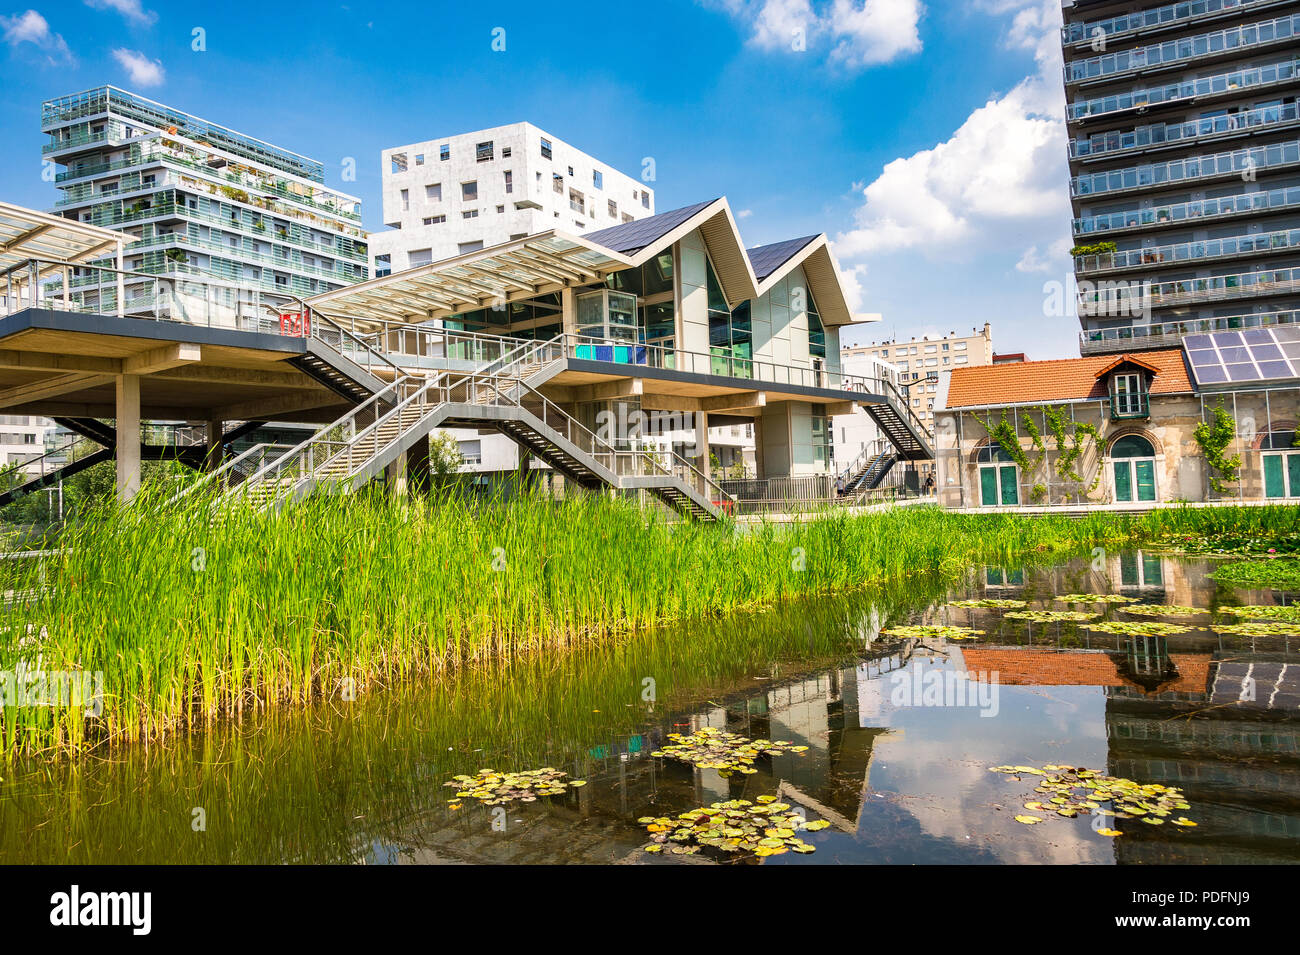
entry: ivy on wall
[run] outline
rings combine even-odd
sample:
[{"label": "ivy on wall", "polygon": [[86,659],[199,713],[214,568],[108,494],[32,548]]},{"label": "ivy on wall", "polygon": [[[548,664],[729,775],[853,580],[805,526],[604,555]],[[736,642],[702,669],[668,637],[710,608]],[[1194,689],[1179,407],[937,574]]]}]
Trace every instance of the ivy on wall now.
[{"label": "ivy on wall", "polygon": [[1224,494],[1231,492],[1227,485],[1237,481],[1242,462],[1240,455],[1226,456],[1224,452],[1236,437],[1236,426],[1233,417],[1228,412],[1221,401],[1212,410],[1212,421],[1199,423],[1192,434],[1211,470],[1208,483],[1216,493]]},{"label": "ivy on wall", "polygon": [[[1081,485],[1086,481],[1078,466],[1088,451],[1101,445],[1100,430],[1092,423],[1080,422],[1066,423],[1067,408],[1042,405],[1034,409],[1041,414],[1047,431],[1055,441],[1058,457],[1053,466],[1061,481],[1071,480]],[[1032,461],[1022,445],[1013,420],[1004,408],[999,421],[974,415],[977,421],[984,426],[990,437],[1020,468],[1027,479],[1037,473],[1047,455],[1043,432],[1028,412],[1021,413],[1019,421],[1037,454]],[[1103,471],[1099,458],[1096,471],[1083,490],[1084,495],[1091,495],[1100,484]],[[1039,498],[1046,497],[1046,486],[1037,483],[1031,493]]]}]

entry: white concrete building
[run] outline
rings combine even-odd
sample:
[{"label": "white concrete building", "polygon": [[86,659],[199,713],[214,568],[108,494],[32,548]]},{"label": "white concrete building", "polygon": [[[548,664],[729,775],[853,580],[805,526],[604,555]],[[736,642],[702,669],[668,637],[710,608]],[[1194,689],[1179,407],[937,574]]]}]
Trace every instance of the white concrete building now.
[{"label": "white concrete building", "polygon": [[52,435],[55,429],[54,423],[48,418],[17,415],[0,415],[0,469],[19,467],[26,473],[31,473],[26,465],[41,457],[46,451],[47,436]]},{"label": "white concrete building", "polygon": [[[382,208],[386,230],[370,234],[371,272],[378,277],[553,229],[578,235],[654,215],[654,191],[639,179],[628,176],[527,122],[442,137],[382,151]],[[487,474],[518,468],[518,447],[502,435],[454,431],[465,460],[463,471]]]},{"label": "white concrete building", "polygon": [[617,170],[527,122],[453,135],[384,150],[382,154],[384,230],[370,235],[372,273],[381,276],[551,229],[580,234],[654,215],[654,191],[642,181]]}]

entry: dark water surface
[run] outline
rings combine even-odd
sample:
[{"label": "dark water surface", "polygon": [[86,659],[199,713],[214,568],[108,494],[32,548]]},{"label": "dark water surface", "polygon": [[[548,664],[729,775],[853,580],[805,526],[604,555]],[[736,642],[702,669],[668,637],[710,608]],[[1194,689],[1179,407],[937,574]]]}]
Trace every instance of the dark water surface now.
[{"label": "dark water surface", "polygon": [[[1065,592],[1122,593],[1150,602],[1201,607],[1288,603],[1293,595],[1215,585],[1210,562],[1130,553],[1051,568],[977,568],[953,591],[932,582],[787,606],[773,612],[685,626],[547,660],[530,660],[298,711],[253,718],[169,742],[102,752],[75,762],[11,766],[0,786],[0,862],[710,863],[704,856],[648,856],[639,816],[671,816],[714,801],[772,795],[831,826],[806,837],[818,851],[769,857],[764,864],[887,863],[1264,863],[1300,860],[1300,637],[1229,637],[1213,629],[1226,615],[1163,619],[1197,628],[1163,640],[1093,634],[1077,624],[1004,620],[1003,611],[951,609],[948,599],[1013,596],[1041,609],[1065,609],[1051,597]],[[1137,781],[1182,787],[1197,828],[1120,821],[1118,838],[1094,833],[1090,817],[1053,818],[1032,827],[1015,822],[1035,783],[988,771],[1001,764],[1085,766]],[[806,745],[807,752],[760,759],[757,774],[724,778],[714,769],[691,770],[649,755],[670,734],[706,727]],[[589,783],[560,797],[492,809],[469,800],[453,811],[448,778],[484,768],[513,771],[555,766]],[[976,640],[895,640],[879,630],[903,623],[949,623],[987,631]],[[968,677],[994,679],[997,684],[978,697]],[[1108,607],[1104,619],[1143,620]]]}]

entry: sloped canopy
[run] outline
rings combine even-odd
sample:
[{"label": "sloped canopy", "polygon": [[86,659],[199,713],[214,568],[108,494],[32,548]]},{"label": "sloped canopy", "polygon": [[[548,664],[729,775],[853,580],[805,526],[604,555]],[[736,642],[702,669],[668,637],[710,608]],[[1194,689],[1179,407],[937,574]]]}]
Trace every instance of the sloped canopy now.
[{"label": "sloped canopy", "polygon": [[130,238],[124,234],[0,201],[0,270],[6,270],[29,259],[41,259],[55,262],[82,263],[98,258],[121,247]]}]

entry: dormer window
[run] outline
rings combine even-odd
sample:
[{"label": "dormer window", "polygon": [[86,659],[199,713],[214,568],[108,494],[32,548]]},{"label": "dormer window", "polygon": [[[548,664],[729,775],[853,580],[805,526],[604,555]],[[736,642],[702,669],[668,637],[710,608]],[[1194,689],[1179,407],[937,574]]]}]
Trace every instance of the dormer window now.
[{"label": "dormer window", "polygon": [[1151,382],[1158,372],[1156,367],[1135,357],[1124,357],[1117,360],[1099,371],[1096,376],[1100,380],[1106,380],[1110,407],[1110,416],[1117,419],[1149,417],[1149,391]]}]

